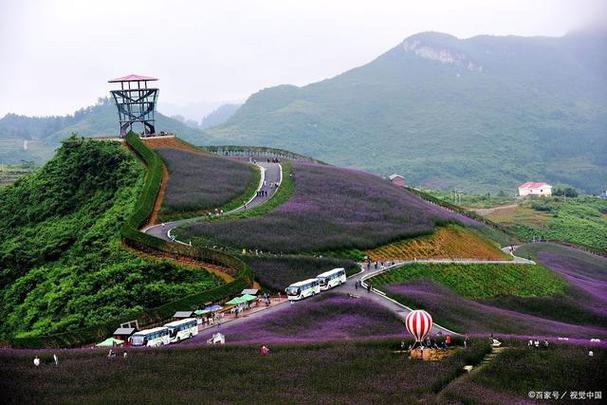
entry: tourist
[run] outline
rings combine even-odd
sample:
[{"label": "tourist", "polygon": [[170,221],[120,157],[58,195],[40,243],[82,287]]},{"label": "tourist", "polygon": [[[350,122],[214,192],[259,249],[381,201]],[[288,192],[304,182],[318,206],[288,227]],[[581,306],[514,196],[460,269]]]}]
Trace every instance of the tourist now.
[{"label": "tourist", "polygon": [[126,351],[123,353],[123,359],[125,359],[126,360],[128,355]]},{"label": "tourist", "polygon": [[40,364],[40,358],[37,356],[36,355],[33,361],[34,364],[37,368]]},{"label": "tourist", "polygon": [[548,339],[544,339],[543,343],[543,347],[546,348],[550,347],[549,346],[549,342],[546,340]]},{"label": "tourist", "polygon": [[528,342],[528,348],[533,348],[533,341],[531,338]]},{"label": "tourist", "polygon": [[445,348],[447,348],[451,343],[451,336],[449,335],[447,335],[445,339]]},{"label": "tourist", "polygon": [[540,343],[539,340],[535,340],[534,342],[534,346],[537,348],[539,348]]},{"label": "tourist", "polygon": [[372,287],[370,283],[368,283],[367,286],[367,292],[371,292],[372,291]]},{"label": "tourist", "polygon": [[58,356],[55,354],[53,354],[53,357],[55,365],[58,366]]},{"label": "tourist", "polygon": [[468,338],[467,334],[464,338],[463,345],[464,345],[464,349],[466,349],[468,345]]},{"label": "tourist", "polygon": [[261,355],[265,356],[266,355],[270,352],[270,350],[266,345],[262,345],[259,350]]},{"label": "tourist", "polygon": [[359,281],[356,281],[355,286],[355,290],[358,290],[358,285]]}]

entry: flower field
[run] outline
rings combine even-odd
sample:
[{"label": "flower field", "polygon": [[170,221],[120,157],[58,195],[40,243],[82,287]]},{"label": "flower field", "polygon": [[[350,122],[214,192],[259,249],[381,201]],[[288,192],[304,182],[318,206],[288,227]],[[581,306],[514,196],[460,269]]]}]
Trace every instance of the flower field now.
[{"label": "flower field", "polygon": [[458,403],[490,404],[499,403],[524,403],[535,404],[539,402],[535,397],[539,391],[548,393],[554,402],[554,391],[558,396],[558,403],[584,402],[597,403],[602,402],[589,398],[582,400],[577,393],[583,390],[585,398],[588,392],[602,391],[604,397],[607,384],[607,350],[603,348],[593,348],[594,356],[589,358],[587,348],[583,346],[559,345],[545,350],[530,350],[525,347],[517,347],[509,349],[499,355],[493,362],[474,374],[460,379],[446,389],[444,395],[446,400]]},{"label": "flower field", "polygon": [[347,275],[361,270],[354,261],[328,258],[319,258],[308,256],[278,256],[274,257],[266,256],[246,256],[245,259],[252,268],[256,278],[264,287],[283,292],[289,284],[311,278],[315,277],[319,274],[334,268],[342,267],[346,269]]},{"label": "flower field", "polygon": [[[549,305],[545,310],[550,312],[545,315],[536,315],[500,307],[494,305],[490,302],[486,303],[482,300],[475,300],[462,297],[446,287],[421,279],[402,284],[389,286],[385,290],[391,297],[408,306],[427,310],[438,324],[460,333],[483,334],[498,333],[504,335],[535,336],[562,336],[592,338],[607,338],[607,327],[590,324],[585,324],[583,319],[570,319],[566,321],[560,321],[552,319],[563,316],[557,312],[563,308],[559,305],[562,295],[556,295],[545,301],[543,305]],[[572,309],[583,311],[578,302]],[[531,300],[535,298],[525,298]]]},{"label": "flower field", "polygon": [[293,171],[295,186],[295,193],[288,201],[265,216],[233,221],[228,220],[209,223],[199,223],[186,228],[184,238],[202,236],[218,244],[236,248],[259,249],[276,253],[313,252],[344,248],[368,249],[388,243],[397,239],[431,233],[436,225],[452,221],[478,227],[482,225],[466,217],[428,203],[411,193],[398,188],[375,176],[358,171],[302,162],[293,162]]},{"label": "flower field", "polygon": [[[472,333],[500,333],[516,335],[534,335],[592,337],[607,336],[606,259],[574,249],[548,244],[534,244],[520,249],[516,252],[540,259],[544,266],[498,265],[485,265],[485,269],[467,265],[425,265],[407,266],[371,279],[373,283],[397,300],[415,308],[423,308],[432,313],[437,323],[457,331]],[[519,269],[533,272],[528,274],[520,273]]]},{"label": "flower field", "polygon": [[486,345],[478,344],[467,350],[460,350],[454,355],[440,362],[409,361],[406,356],[392,353],[398,345],[398,340],[394,341],[363,343],[344,342],[319,345],[270,345],[270,353],[264,357],[258,353],[259,346],[238,346],[144,350],[128,350],[128,359],[123,359],[119,349],[117,358],[110,360],[106,359],[107,350],[59,352],[59,366],[52,365],[52,352],[42,353],[42,365],[36,369],[32,363],[35,352],[0,351],[0,394],[4,403],[196,403],[274,403],[313,404],[328,403],[341,404],[364,403],[399,404],[421,401],[431,402],[441,388],[462,372],[462,367],[467,363],[480,361],[486,350]]},{"label": "flower field", "polygon": [[449,225],[438,229],[431,235],[427,235],[395,242],[366,251],[368,256],[372,261],[425,259],[438,259],[461,258],[492,260],[509,260],[511,256],[505,254],[495,245],[489,241],[478,236],[474,231],[455,225]]},{"label": "flower field", "polygon": [[[359,298],[351,298],[346,295],[334,293],[324,293],[318,297],[287,305],[273,313],[261,318],[234,325],[227,324],[220,331],[225,334],[227,343],[254,343],[258,344],[269,343],[315,343],[336,340],[364,338],[373,339],[392,337],[398,338],[405,336],[402,322],[398,317],[381,306],[363,297]],[[207,339],[216,330],[212,330],[195,339],[192,343]]]},{"label": "flower field", "polygon": [[202,152],[190,152],[185,150],[172,148],[158,148],[157,151],[164,161],[168,168],[170,176],[160,215],[162,221],[179,217],[200,214],[204,211],[222,207],[226,210],[237,207],[253,195],[259,181],[259,172],[248,164],[227,159]]}]

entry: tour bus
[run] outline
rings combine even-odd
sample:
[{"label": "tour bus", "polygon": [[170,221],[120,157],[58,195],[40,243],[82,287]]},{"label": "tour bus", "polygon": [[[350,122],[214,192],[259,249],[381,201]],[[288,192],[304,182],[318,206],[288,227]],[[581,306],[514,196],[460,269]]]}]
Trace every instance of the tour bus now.
[{"label": "tour bus", "polygon": [[190,338],[198,334],[198,329],[197,320],[194,318],[188,318],[180,320],[175,321],[165,324],[164,326],[169,329],[170,342],[172,343],[181,341],[181,340]]},{"label": "tour bus", "polygon": [[327,290],[331,288],[335,287],[346,282],[346,273],[344,268],[335,268],[335,269],[328,271],[318,275],[317,278],[320,282],[320,290]]},{"label": "tour bus", "polygon": [[133,334],[129,339],[133,346],[146,346],[155,347],[163,345],[167,345],[170,343],[169,330],[167,327],[156,327],[156,328],[144,330],[139,331]]},{"label": "tour bus", "polygon": [[314,278],[292,284],[286,288],[287,297],[291,301],[301,300],[301,299],[320,293],[320,283],[318,279]]}]

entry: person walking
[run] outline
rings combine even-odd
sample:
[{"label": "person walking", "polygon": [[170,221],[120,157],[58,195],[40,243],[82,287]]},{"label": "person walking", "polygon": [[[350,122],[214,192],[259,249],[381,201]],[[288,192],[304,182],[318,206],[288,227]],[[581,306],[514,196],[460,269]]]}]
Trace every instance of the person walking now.
[{"label": "person walking", "polygon": [[39,367],[40,363],[40,358],[37,356],[36,355],[33,361],[33,362],[35,366],[35,367]]},{"label": "person walking", "polygon": [[59,360],[58,361],[58,356],[55,354],[53,354],[53,357],[55,365],[58,366]]},{"label": "person walking", "polygon": [[358,290],[358,285],[359,281],[356,281],[355,286],[355,290]]},{"label": "person walking", "polygon": [[367,292],[371,292],[372,291],[372,287],[370,283],[368,283],[367,286]]}]

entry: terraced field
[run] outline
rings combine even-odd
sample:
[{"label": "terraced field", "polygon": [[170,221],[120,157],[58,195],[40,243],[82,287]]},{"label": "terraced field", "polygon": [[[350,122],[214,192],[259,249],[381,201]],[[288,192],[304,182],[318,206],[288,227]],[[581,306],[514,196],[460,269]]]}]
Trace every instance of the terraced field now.
[{"label": "terraced field", "polygon": [[372,261],[427,259],[440,259],[463,258],[486,260],[510,260],[511,256],[505,254],[493,243],[481,237],[471,230],[454,225],[438,228],[433,234],[391,243],[365,252]]}]

